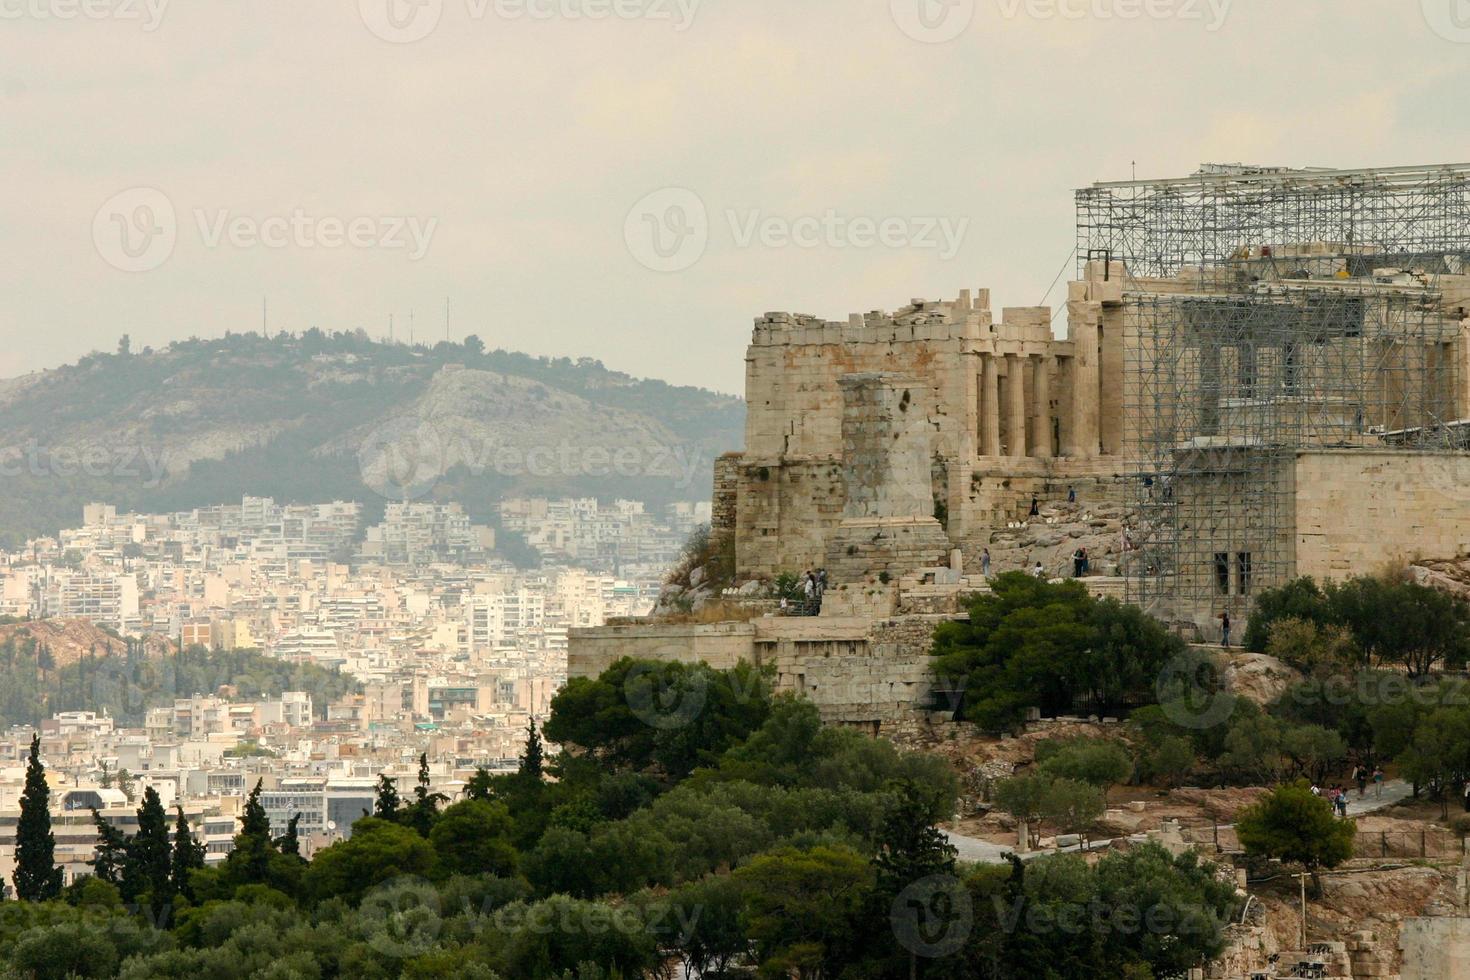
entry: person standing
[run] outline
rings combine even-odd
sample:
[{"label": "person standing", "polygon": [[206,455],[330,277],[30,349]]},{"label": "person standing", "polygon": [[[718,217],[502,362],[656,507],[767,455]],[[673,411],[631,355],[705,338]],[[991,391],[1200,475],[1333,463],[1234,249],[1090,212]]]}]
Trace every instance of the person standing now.
[{"label": "person standing", "polygon": [[1083,553],[1080,548],[1075,550],[1072,556],[1074,576],[1074,578],[1081,578],[1083,574]]},{"label": "person standing", "polygon": [[1039,498],[1035,495],[1033,495],[1030,506],[1029,513],[1030,518],[1039,516]]},{"label": "person standing", "polygon": [[1077,497],[1075,487],[1069,487],[1067,501],[1070,504],[1075,504],[1077,501]]},{"label": "person standing", "polygon": [[1228,610],[1222,612],[1220,616],[1222,635],[1222,647],[1226,648],[1230,648],[1230,642],[1231,622]]},{"label": "person standing", "polygon": [[[1368,779],[1368,772],[1365,766],[1356,766],[1354,772],[1354,777],[1358,787],[1359,797],[1361,800],[1365,795],[1366,787]],[[1470,803],[1467,803],[1467,809],[1470,809]]]},{"label": "person standing", "polygon": [[1373,779],[1375,786],[1375,790],[1376,798],[1381,798],[1384,779],[1384,774],[1381,767],[1376,767],[1373,773]]},{"label": "person standing", "polygon": [[988,548],[985,548],[982,553],[981,564],[982,576],[988,580],[991,575],[991,570],[992,560]]}]

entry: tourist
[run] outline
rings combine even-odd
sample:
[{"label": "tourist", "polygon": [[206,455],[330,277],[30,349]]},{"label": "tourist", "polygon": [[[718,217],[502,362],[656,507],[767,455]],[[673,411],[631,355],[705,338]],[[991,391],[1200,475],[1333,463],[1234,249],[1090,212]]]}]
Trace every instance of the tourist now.
[{"label": "tourist", "polygon": [[1072,556],[1074,574],[1074,578],[1081,578],[1084,573],[1084,551],[1080,548],[1075,550]]},{"label": "tourist", "polygon": [[1067,501],[1070,504],[1075,504],[1077,501],[1077,497],[1075,487],[1069,487]]},{"label": "tourist", "polygon": [[1373,779],[1375,786],[1375,791],[1376,797],[1381,799],[1382,789],[1384,778],[1384,774],[1381,768],[1376,767],[1373,773]]},{"label": "tourist", "polygon": [[1029,513],[1029,517],[1039,517],[1039,499],[1037,496],[1033,495],[1030,506]]},{"label": "tourist", "polygon": [[1090,575],[1090,558],[1086,547],[1079,548],[1081,559],[1081,572],[1084,577]]},{"label": "tourist", "polygon": [[1348,799],[1346,791],[1340,791],[1336,802],[1338,813],[1342,819],[1347,819],[1348,803]]},{"label": "tourist", "polygon": [[1036,578],[1040,580],[1045,580],[1046,574],[1042,564],[1038,559],[1032,572]]},{"label": "tourist", "polygon": [[[1352,774],[1352,778],[1357,785],[1360,800],[1365,796],[1368,774],[1366,768],[1362,766],[1355,766]],[[1467,804],[1467,809],[1470,809],[1470,804]]]},{"label": "tourist", "polygon": [[802,584],[802,589],[805,600],[805,612],[808,616],[813,614],[813,608],[815,604],[816,580],[812,571],[809,568],[804,574]]},{"label": "tourist", "polygon": [[1226,648],[1230,648],[1230,642],[1231,622],[1228,609],[1220,614],[1222,634],[1222,647]]},{"label": "tourist", "polygon": [[982,553],[981,564],[982,576],[989,580],[991,574],[991,568],[992,560],[988,548],[985,548]]}]

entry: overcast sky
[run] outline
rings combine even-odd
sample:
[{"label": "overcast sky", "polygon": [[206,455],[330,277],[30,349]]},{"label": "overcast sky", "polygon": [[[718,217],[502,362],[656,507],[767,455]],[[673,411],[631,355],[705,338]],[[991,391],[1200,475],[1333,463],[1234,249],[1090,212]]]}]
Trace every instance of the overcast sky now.
[{"label": "overcast sky", "polygon": [[1190,173],[1202,161],[1352,167],[1470,159],[1465,106],[1470,84],[1470,0],[749,0],[0,0],[0,376],[52,367],[131,335],[135,346],[259,328],[267,295],[272,329],[389,329],[441,340],[450,296],[450,334],[539,354],[595,357],[632,373],[739,393],[752,316],[770,309],[832,317],[990,286],[997,306],[1038,303],[1073,248],[1071,189],[1097,179]]}]

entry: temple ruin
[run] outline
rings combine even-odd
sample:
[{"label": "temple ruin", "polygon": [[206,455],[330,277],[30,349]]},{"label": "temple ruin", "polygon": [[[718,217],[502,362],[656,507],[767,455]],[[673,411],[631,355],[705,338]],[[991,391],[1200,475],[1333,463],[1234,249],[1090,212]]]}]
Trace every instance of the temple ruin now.
[{"label": "temple ruin", "polygon": [[[914,629],[916,649],[896,649],[876,637],[906,634],[904,618],[953,615],[958,597],[985,588],[980,556],[1039,502],[1078,497],[1126,513],[1120,541],[1088,588],[1135,602],[1182,631],[1205,631],[1222,610],[1245,619],[1254,593],[1297,576],[1340,577],[1400,560],[1470,554],[1470,164],[1347,171],[1210,165],[1185,178],[1097,184],[1076,192],[1077,278],[1068,284],[1063,334],[1050,307],[991,309],[988,289],[830,321],[800,314],[769,313],[757,319],[747,357],[745,448],[717,460],[714,532],[733,536],[740,582],[826,567],[834,584],[819,618],[738,624],[749,637],[720,649],[754,661],[780,656],[782,685],[815,698],[832,720],[880,725],[924,698],[926,640]],[[571,672],[594,672],[624,645],[629,654],[659,643],[659,624],[648,621],[573,635]],[[810,680],[839,648],[845,682],[887,685],[881,693],[837,696]],[[660,656],[700,659],[705,641],[687,638],[661,648]]]}]

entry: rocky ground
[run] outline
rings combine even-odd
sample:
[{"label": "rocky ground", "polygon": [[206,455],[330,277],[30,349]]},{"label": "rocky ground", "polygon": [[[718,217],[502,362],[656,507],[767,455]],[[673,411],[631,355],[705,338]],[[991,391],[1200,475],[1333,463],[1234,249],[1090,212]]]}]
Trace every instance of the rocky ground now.
[{"label": "rocky ground", "polygon": [[1085,548],[1090,558],[1090,574],[1105,576],[1117,575],[1125,559],[1124,530],[1127,525],[1126,511],[1122,505],[1103,502],[1092,503],[1082,500],[1077,503],[1051,502],[1041,504],[1039,516],[993,531],[990,546],[993,573],[1017,570],[1031,571],[1039,560],[1049,575],[1056,577],[1072,577],[1073,555],[1078,548]]},{"label": "rocky ground", "polygon": [[[64,667],[88,655],[96,656],[121,655],[125,652],[125,641],[86,620],[36,620],[0,626],[0,643],[12,641],[19,643],[28,638],[48,648],[57,667]],[[157,655],[169,652],[173,649],[169,640],[163,636],[149,635],[144,641],[148,653]]]}]

